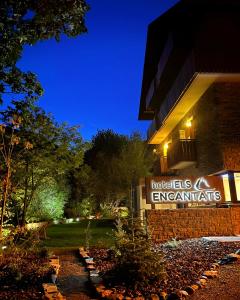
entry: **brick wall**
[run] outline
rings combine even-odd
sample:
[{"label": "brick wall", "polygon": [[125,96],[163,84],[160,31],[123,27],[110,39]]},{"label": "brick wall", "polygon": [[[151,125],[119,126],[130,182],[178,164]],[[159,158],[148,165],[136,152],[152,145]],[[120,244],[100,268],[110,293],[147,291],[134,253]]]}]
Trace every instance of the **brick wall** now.
[{"label": "brick wall", "polygon": [[204,94],[194,107],[190,110],[174,129],[171,133],[159,147],[158,152],[162,152],[163,144],[171,139],[174,141],[179,139],[179,130],[186,128],[185,124],[187,119],[193,115],[197,150],[197,162],[195,166],[179,170],[177,174],[183,176],[187,175],[202,176],[215,173],[224,170],[240,171],[240,130],[240,83],[232,82],[231,83],[223,82],[213,84]]},{"label": "brick wall", "polygon": [[189,209],[167,210],[146,210],[146,216],[150,231],[154,240],[159,242],[162,241],[166,241],[176,237],[180,239],[195,238],[205,236],[227,236],[240,234],[240,206],[235,208],[205,208]]},{"label": "brick wall", "polygon": [[221,144],[223,156],[223,169],[227,169],[236,171],[240,171],[240,130],[239,132],[240,124],[240,83],[218,83],[215,87],[215,97],[218,104],[219,128]]}]

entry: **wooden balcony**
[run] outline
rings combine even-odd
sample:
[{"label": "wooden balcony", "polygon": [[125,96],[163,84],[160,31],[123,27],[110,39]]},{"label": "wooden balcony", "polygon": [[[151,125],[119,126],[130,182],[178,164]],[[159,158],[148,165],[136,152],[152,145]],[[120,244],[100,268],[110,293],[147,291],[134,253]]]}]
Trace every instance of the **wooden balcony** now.
[{"label": "wooden balcony", "polygon": [[191,166],[195,164],[196,164],[197,160],[196,147],[196,140],[194,139],[182,139],[170,144],[169,145],[167,156],[167,160],[168,168],[171,169],[183,169]]}]

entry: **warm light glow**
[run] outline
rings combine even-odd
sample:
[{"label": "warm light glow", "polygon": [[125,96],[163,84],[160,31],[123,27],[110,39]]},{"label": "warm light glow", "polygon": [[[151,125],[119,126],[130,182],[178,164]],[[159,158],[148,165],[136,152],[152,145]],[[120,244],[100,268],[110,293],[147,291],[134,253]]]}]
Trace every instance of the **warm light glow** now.
[{"label": "warm light glow", "polygon": [[222,175],[223,180],[223,184],[225,196],[225,201],[227,202],[231,201],[231,197],[229,183],[229,178],[228,174],[223,174],[225,175]]},{"label": "warm light glow", "polygon": [[240,173],[234,173],[235,184],[236,188],[238,202],[240,199]]},{"label": "warm light glow", "polygon": [[163,154],[165,158],[167,156],[168,144],[169,143],[165,143],[163,147]]},{"label": "warm light glow", "polygon": [[185,127],[189,127],[188,128],[192,126],[192,120],[193,118],[192,117],[188,119],[185,124],[187,126]]},{"label": "warm light glow", "polygon": [[168,149],[168,143],[165,143],[164,145],[164,149]]}]

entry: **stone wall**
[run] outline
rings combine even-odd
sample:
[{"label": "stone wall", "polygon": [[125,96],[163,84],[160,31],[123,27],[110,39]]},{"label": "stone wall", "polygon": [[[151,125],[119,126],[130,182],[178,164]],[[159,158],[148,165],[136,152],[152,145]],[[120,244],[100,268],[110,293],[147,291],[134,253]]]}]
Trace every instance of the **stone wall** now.
[{"label": "stone wall", "polygon": [[196,238],[206,236],[219,236],[240,235],[240,207],[236,207],[234,208],[203,208],[189,209],[167,210],[146,210],[146,217],[149,228],[153,238],[156,242],[166,241],[176,237],[179,239]]},{"label": "stone wall", "polygon": [[240,124],[240,83],[218,83],[215,88],[216,92],[215,93],[216,102],[218,103],[219,128],[221,144],[223,156],[223,169],[236,171],[240,171],[240,130],[239,132]]},{"label": "stone wall", "polygon": [[197,161],[196,165],[185,169],[178,170],[177,175],[184,176],[188,175],[199,176],[203,176],[216,173],[225,170],[240,171],[240,135],[239,131],[240,125],[240,83],[232,82],[230,83],[224,82],[213,84],[202,96],[196,104],[177,125],[170,134],[158,148],[158,153],[162,154],[163,145],[170,140],[175,141],[179,139],[179,129],[186,129],[185,122],[193,115],[193,125],[195,133],[197,152]]}]

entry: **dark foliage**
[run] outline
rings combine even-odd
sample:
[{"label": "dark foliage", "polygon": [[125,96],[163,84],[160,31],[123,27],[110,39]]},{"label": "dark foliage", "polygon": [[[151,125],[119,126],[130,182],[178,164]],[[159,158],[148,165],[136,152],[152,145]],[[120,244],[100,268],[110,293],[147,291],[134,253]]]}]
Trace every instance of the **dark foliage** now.
[{"label": "dark foliage", "polygon": [[[136,290],[164,278],[164,268],[162,256],[160,252],[157,253],[153,252],[151,240],[147,232],[141,223],[141,220],[137,219],[125,219],[124,224],[120,222],[117,223],[117,230],[115,234],[115,267],[110,271],[105,274],[105,280],[114,285],[123,285],[129,288]],[[113,255],[110,252],[109,255]]]}]

